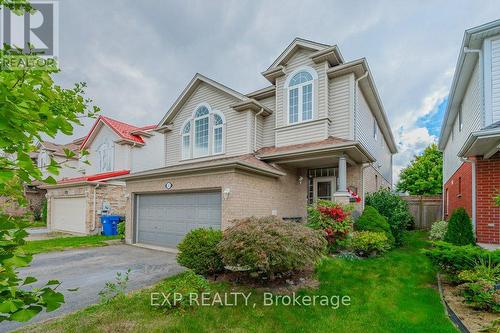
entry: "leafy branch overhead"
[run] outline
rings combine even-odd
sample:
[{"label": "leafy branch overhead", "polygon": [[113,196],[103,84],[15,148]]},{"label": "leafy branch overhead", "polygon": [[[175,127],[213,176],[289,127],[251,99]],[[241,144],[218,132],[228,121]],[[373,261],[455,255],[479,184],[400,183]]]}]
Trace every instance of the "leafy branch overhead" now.
[{"label": "leafy branch overhead", "polygon": [[[53,138],[60,133],[67,135],[73,134],[73,127],[81,125],[80,118],[93,116],[100,108],[91,105],[92,101],[85,97],[86,83],[77,83],[71,88],[64,88],[54,83],[53,77],[59,70],[38,70],[28,67],[11,70],[4,68],[0,71],[0,196],[12,198],[24,204],[24,185],[36,180],[51,183],[56,182],[51,176],[45,177],[29,154],[36,149],[36,143],[47,137]],[[64,300],[64,296],[56,290],[60,283],[53,279],[44,284],[33,287],[27,286],[37,282],[36,277],[18,278],[18,268],[29,266],[32,259],[30,255],[23,252],[21,246],[25,244],[26,233],[22,224],[3,214],[0,206],[0,321],[27,321],[43,310],[52,311],[60,307]],[[4,8],[9,8],[17,15],[22,15],[26,12],[33,13],[34,11],[27,1],[11,0],[0,0],[0,11]],[[21,49],[5,45],[0,50],[0,61],[3,65],[4,57],[26,56]],[[61,164],[51,158],[46,170],[50,173],[57,175]],[[76,153],[66,150],[66,158],[74,158]],[[36,58],[36,54],[29,54],[30,57]]]}]

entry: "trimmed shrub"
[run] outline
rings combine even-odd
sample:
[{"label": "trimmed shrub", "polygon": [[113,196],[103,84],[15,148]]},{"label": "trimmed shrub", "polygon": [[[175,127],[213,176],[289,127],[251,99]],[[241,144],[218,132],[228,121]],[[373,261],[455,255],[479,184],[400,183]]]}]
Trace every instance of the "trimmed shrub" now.
[{"label": "trimmed shrub", "polygon": [[460,208],[455,209],[452,214],[448,223],[448,228],[446,233],[444,237],[444,241],[457,245],[462,245],[475,244],[474,233],[473,235],[472,225],[471,221],[466,211],[463,207],[458,207]]},{"label": "trimmed shrub", "polygon": [[117,228],[117,232],[119,236],[120,234],[121,238],[124,238],[125,236],[125,221],[122,221],[118,223]]},{"label": "trimmed shrub", "polygon": [[[154,288],[163,295],[159,296],[158,303],[165,309],[180,308],[190,306],[189,300],[193,297],[191,295],[204,293],[205,292],[210,292],[210,287],[208,281],[200,275],[196,275],[193,271],[189,270],[171,278],[163,281]],[[168,300],[169,301],[165,301],[164,297]],[[182,294],[182,298],[178,296]]]},{"label": "trimmed shrub", "polygon": [[265,276],[272,279],[278,274],[304,270],[312,268],[325,252],[327,243],[322,231],[317,231],[295,222],[286,222],[271,216],[259,218],[252,217],[234,222],[234,226],[225,230],[223,239],[218,246],[219,252],[222,256],[224,264],[231,269],[237,271],[243,271],[253,276]]},{"label": "trimmed shrub", "polygon": [[477,266],[477,262],[491,262],[492,265],[496,265],[500,264],[500,250],[493,251],[489,251],[473,245],[459,246],[440,241],[433,242],[433,248],[422,250],[424,254],[430,258],[432,262],[438,266],[442,270],[450,274],[454,274],[455,275],[462,271],[472,269]]},{"label": "trimmed shrub", "polygon": [[391,192],[387,189],[380,189],[379,191],[371,193],[366,197],[366,204],[375,208],[382,216],[386,217],[391,229],[392,234],[394,237],[396,245],[401,245],[403,241],[404,231],[411,227],[413,224],[413,218],[409,211],[407,202],[402,199],[397,195]]},{"label": "trimmed shrub", "polygon": [[384,232],[390,244],[394,244],[394,238],[392,234],[390,226],[386,218],[379,213],[374,207],[367,205],[364,210],[362,214],[355,223],[355,229],[361,231]]},{"label": "trimmed shrub", "polygon": [[496,313],[500,311],[500,290],[496,290],[495,282],[481,280],[477,282],[467,283],[461,285],[462,293],[466,303],[467,303],[476,309],[483,310]]},{"label": "trimmed shrub", "polygon": [[443,220],[444,221],[437,221],[432,224],[430,231],[429,239],[434,241],[443,240],[448,228],[448,222]]},{"label": "trimmed shrub", "polygon": [[355,253],[359,256],[374,256],[385,252],[390,249],[391,245],[389,240],[387,237],[385,232],[363,231],[355,231],[350,241],[349,248]]},{"label": "trimmed shrub", "polygon": [[177,262],[182,265],[193,270],[195,273],[204,275],[222,272],[224,268],[221,257],[217,251],[217,246],[222,238],[222,232],[219,230],[203,228],[191,230],[177,246],[178,250],[180,251],[177,255]]}]

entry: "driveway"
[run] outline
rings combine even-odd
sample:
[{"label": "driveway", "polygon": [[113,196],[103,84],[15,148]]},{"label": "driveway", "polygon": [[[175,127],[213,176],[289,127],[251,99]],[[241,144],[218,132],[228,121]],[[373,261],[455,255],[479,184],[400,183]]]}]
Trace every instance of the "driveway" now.
[{"label": "driveway", "polygon": [[[99,302],[98,292],[104,287],[106,281],[114,281],[117,272],[126,272],[129,267],[131,271],[129,276],[128,291],[149,286],[162,279],[182,271],[181,267],[176,263],[175,254],[159,251],[146,249],[128,245],[115,245],[111,246],[40,254],[35,256],[31,266],[21,270],[21,276],[34,276],[41,282],[45,282],[51,279],[56,279],[62,282],[59,290],[65,295],[65,303],[57,310],[49,313],[43,312],[27,323],[4,322],[0,324],[0,332],[13,330],[19,327],[65,314]],[[66,291],[72,288],[80,288],[75,292]]]}]

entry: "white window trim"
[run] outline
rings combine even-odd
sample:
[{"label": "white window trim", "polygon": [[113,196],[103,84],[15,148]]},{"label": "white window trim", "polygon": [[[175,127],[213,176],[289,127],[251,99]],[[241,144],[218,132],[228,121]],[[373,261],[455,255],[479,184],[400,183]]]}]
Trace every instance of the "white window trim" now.
[{"label": "white window trim", "polygon": [[[224,114],[217,110],[212,109],[208,103],[200,103],[195,107],[191,117],[185,120],[180,129],[181,143],[181,160],[188,160],[212,156],[222,155],[226,153],[226,122]],[[195,146],[196,139],[195,122],[197,120],[203,119],[208,117],[208,123],[209,127],[208,134],[209,132],[208,141],[208,149],[206,154],[197,154]],[[214,150],[214,137],[216,128],[222,128],[222,151],[215,153]],[[200,117],[195,117],[196,112],[201,107],[206,107],[209,112],[208,114]],[[189,152],[185,155],[184,138],[184,137],[189,136]],[[214,125],[214,114],[220,116],[223,122],[221,125]],[[189,133],[183,133],[184,128],[190,122],[190,129]]]},{"label": "white window trim", "polygon": [[[315,98],[315,86],[318,81],[318,76],[316,71],[312,68],[308,66],[303,66],[298,68],[288,75],[284,87],[286,88],[287,92],[286,96],[287,100],[287,125],[294,125],[311,121],[316,119],[315,105],[316,107]],[[304,120],[302,119],[303,115],[303,87],[310,84],[311,84],[312,103],[312,114],[311,119]],[[290,90],[298,88],[298,119],[295,123],[290,121]],[[299,84],[290,87],[290,82],[293,77],[300,72],[307,72],[313,77],[313,81],[309,81]]]},{"label": "white window trim", "polygon": [[[213,123],[212,128],[212,136],[211,134],[212,142],[212,155],[221,155],[225,153],[225,134],[226,130],[225,129],[226,123],[224,115],[220,112],[216,110],[214,110],[209,114],[212,115],[218,115],[222,120],[222,124],[218,125],[215,125],[215,122]],[[215,130],[219,128],[223,129],[222,130],[222,148],[220,152],[216,152],[214,151],[215,147],[214,140],[215,142]]]},{"label": "white window trim", "polygon": [[[191,136],[193,126],[191,122],[191,118],[185,120],[181,127],[180,133],[181,137],[181,159],[184,160],[190,159],[192,155],[191,150],[192,152],[192,134]],[[189,145],[187,148],[187,154],[185,154],[184,139],[185,136],[189,137]],[[190,124],[190,128],[188,133],[184,133],[184,129],[187,125],[188,123]]]}]

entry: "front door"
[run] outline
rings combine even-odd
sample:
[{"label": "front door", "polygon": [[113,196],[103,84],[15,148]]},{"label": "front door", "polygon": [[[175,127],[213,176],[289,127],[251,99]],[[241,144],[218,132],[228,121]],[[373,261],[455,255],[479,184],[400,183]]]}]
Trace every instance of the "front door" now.
[{"label": "front door", "polygon": [[336,177],[316,177],[313,181],[313,187],[314,201],[322,200],[326,200],[333,201],[333,194],[336,190]]}]

